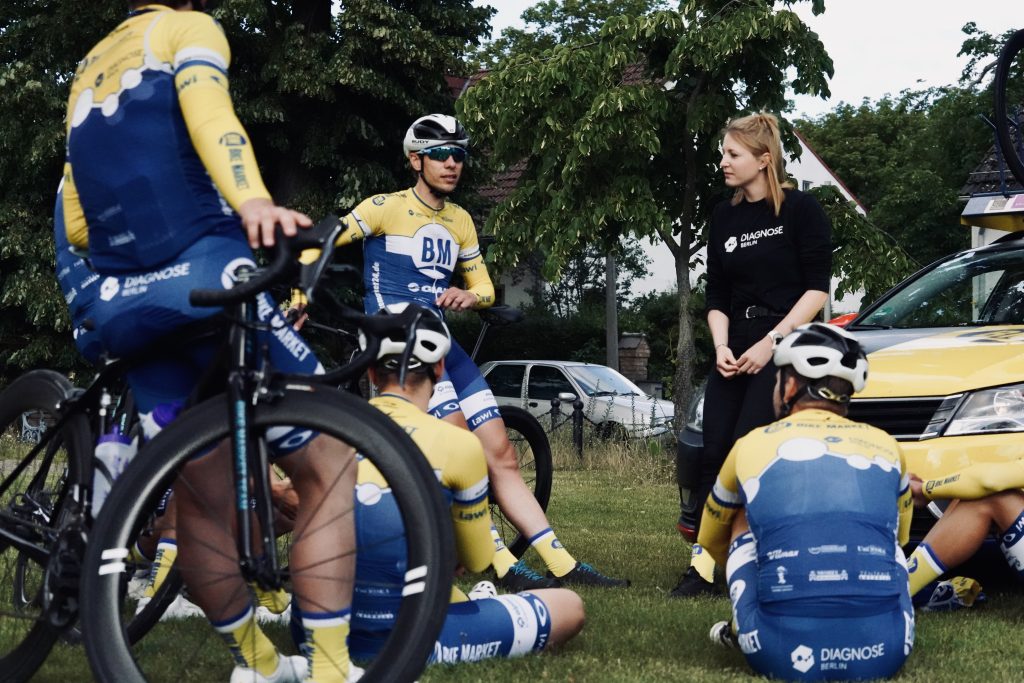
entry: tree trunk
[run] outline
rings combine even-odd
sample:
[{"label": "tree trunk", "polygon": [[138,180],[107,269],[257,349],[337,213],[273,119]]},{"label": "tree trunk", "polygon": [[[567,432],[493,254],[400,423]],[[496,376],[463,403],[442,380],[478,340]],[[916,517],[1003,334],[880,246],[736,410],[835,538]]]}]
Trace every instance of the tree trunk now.
[{"label": "tree trunk", "polygon": [[673,400],[675,408],[675,427],[677,431],[682,429],[688,407],[694,392],[693,381],[694,377],[693,366],[695,356],[693,328],[694,323],[689,308],[691,292],[689,277],[689,255],[686,249],[675,255],[675,261],[679,301],[679,333],[676,357],[676,364],[673,387]]},{"label": "tree trunk", "polygon": [[618,343],[617,294],[617,277],[615,255],[609,254],[606,258],[606,347],[607,365],[615,370],[619,370]]}]

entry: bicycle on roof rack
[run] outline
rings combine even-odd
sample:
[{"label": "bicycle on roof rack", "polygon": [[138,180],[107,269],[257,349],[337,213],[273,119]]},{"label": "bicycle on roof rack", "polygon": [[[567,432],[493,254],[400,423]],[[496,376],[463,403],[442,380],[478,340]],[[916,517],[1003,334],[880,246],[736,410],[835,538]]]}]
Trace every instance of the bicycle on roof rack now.
[{"label": "bicycle on roof rack", "polygon": [[1024,28],[1013,33],[1003,47],[997,60],[994,81],[994,122],[999,150],[1007,166],[1020,184],[1024,185],[1024,127],[1024,53]]}]

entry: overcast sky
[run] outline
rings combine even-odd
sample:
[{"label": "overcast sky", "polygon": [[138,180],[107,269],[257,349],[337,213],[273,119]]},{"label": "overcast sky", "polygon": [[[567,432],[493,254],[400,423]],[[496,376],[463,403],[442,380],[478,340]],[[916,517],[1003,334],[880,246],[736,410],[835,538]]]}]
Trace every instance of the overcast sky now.
[{"label": "overcast sky", "polygon": [[[789,117],[814,116],[829,111],[841,102],[859,104],[866,97],[873,100],[908,89],[919,89],[956,83],[967,60],[956,56],[965,37],[960,28],[972,20],[984,31],[999,35],[1008,28],[1024,28],[1024,0],[826,0],[826,12],[816,18],[810,12],[810,2],[796,2],[795,9],[812,29],[818,33],[834,63],[835,73],[829,85],[832,95],[828,101],[804,96],[795,98],[795,112]],[[671,256],[664,244],[647,251],[652,260],[652,274],[634,285],[635,292],[671,289],[675,283]],[[499,11],[492,19],[493,38],[508,26],[525,27],[519,17],[524,9],[535,4],[535,0],[473,0],[476,6],[490,5]]]}]

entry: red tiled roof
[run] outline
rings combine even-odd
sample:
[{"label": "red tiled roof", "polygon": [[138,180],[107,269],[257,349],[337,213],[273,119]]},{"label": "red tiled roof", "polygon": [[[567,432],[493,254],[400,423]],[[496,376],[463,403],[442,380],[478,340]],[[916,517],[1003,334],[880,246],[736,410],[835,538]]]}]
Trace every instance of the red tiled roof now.
[{"label": "red tiled roof", "polygon": [[479,194],[492,203],[496,205],[507,199],[517,187],[521,177],[527,166],[527,162],[525,159],[517,162],[505,170],[497,173],[493,176],[490,183],[479,189]]}]

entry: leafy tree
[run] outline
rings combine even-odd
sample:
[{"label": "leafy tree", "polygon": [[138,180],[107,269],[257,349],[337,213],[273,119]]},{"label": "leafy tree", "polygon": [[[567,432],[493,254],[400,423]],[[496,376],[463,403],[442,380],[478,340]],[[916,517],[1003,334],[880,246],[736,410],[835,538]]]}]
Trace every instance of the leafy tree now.
[{"label": "leafy tree", "polygon": [[982,94],[951,86],[918,92],[906,91],[895,98],[887,96],[875,103],[865,102],[857,107],[845,104],[811,121],[801,121],[798,126],[821,156],[867,207],[871,222],[890,235],[920,263],[927,263],[969,244],[969,231],[959,224],[960,205],[958,197],[968,175],[992,143],[991,132],[979,116],[987,110]]},{"label": "leafy tree", "polygon": [[483,46],[475,56],[480,68],[492,68],[509,55],[552,48],[571,39],[596,34],[608,19],[618,15],[634,16],[668,8],[668,0],[543,0],[523,11],[521,18],[527,26],[523,29],[506,28],[499,37]]},{"label": "leafy tree", "polygon": [[[787,83],[800,93],[828,95],[826,80],[833,66],[817,36],[784,3],[778,11],[769,3],[686,0],[677,11],[661,10],[632,16],[623,14],[609,18],[594,37],[572,38],[553,47],[510,54],[458,102],[462,116],[477,140],[491,150],[497,164],[510,165],[525,159],[527,169],[517,190],[490,214],[485,228],[499,240],[492,249],[497,261],[510,264],[543,245],[546,276],[555,277],[580,244],[591,244],[608,251],[626,235],[662,238],[675,256],[679,311],[674,386],[677,413],[682,414],[692,392],[694,348],[689,275],[691,259],[701,245],[712,205],[723,196],[717,171],[719,131],[728,118],[748,110],[784,110]],[[815,12],[824,11],[824,2],[814,0]]]},{"label": "leafy tree", "polygon": [[[568,257],[556,281],[543,278],[544,257],[537,252],[523,259],[517,273],[528,272],[537,284],[533,299],[560,317],[564,317],[588,305],[603,307],[606,287],[605,265],[607,254],[592,245],[584,245]],[[647,258],[639,241],[626,239],[615,252],[618,275],[616,296],[620,306],[631,298],[631,287],[634,280],[644,277],[647,273]]]},{"label": "leafy tree", "polygon": [[[239,115],[251,134],[265,178],[275,198],[315,215],[347,209],[367,194],[404,187],[410,181],[399,143],[411,120],[428,111],[451,111],[451,95],[444,78],[446,73],[462,73],[465,53],[489,33],[490,8],[474,8],[470,0],[346,0],[339,11],[331,0],[223,0],[214,14],[223,25],[233,49],[232,90]],[[63,157],[63,121],[69,84],[76,62],[124,16],[118,2],[84,3],[73,0],[8,0],[0,24],[0,218],[5,229],[0,234],[0,380],[22,368],[45,365],[66,370],[73,362],[65,310],[53,278],[52,208]]]}]

